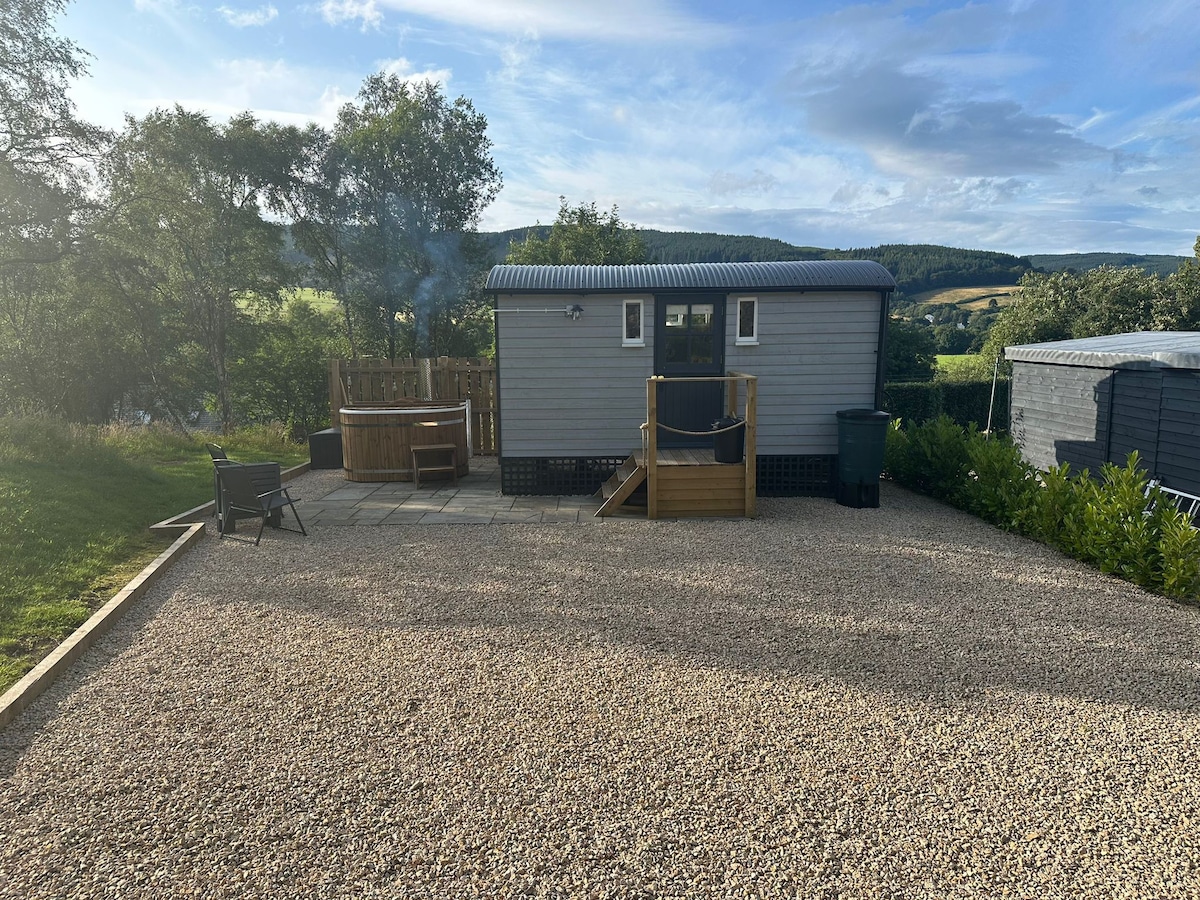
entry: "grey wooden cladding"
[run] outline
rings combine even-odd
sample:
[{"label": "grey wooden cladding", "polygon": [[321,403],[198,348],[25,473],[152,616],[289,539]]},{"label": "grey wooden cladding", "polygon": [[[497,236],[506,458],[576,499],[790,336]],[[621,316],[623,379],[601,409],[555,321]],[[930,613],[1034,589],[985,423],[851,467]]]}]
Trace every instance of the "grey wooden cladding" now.
[{"label": "grey wooden cladding", "polygon": [[[654,297],[649,294],[497,296],[497,341],[499,368],[501,451],[505,457],[620,455],[641,447],[640,425],[645,421],[645,380],[654,373]],[[880,302],[879,292],[759,293],[749,290],[726,295],[726,370],[758,376],[758,452],[762,454],[832,454],[837,452],[837,409],[874,406]],[[644,347],[622,347],[622,302],[633,298],[645,301]],[[759,307],[758,345],[736,345],[737,298],[757,296]],[[509,309],[564,308],[578,302],[584,310],[577,320],[558,312],[505,312]]]},{"label": "grey wooden cladding", "polygon": [[1013,367],[1011,434],[1028,462],[1042,470],[1066,461],[1075,472],[1087,467],[1094,475],[1106,461],[1124,466],[1130,452],[1136,450],[1145,470],[1168,486],[1192,493],[1200,492],[1200,372],[1163,368],[1103,368],[1017,361]]},{"label": "grey wooden cladding", "polygon": [[[653,375],[653,297],[642,295],[615,297],[600,295],[569,296],[543,295],[535,298],[498,296],[496,320],[500,399],[500,445],[504,457],[623,455],[640,446],[640,425],[645,419],[645,379]],[[623,299],[644,299],[647,311],[643,326],[646,347],[622,347]],[[568,306],[576,303],[584,308],[578,320],[559,312],[506,312],[502,310]]]},{"label": "grey wooden cladding", "polygon": [[1011,433],[1029,463],[1044,471],[1066,460],[1073,468],[1096,467],[1104,461],[1102,451],[1096,445],[1098,425],[1107,419],[1108,389],[1101,387],[1110,373],[1108,369],[1013,363]]},{"label": "grey wooden cladding", "polygon": [[1158,468],[1157,451],[1158,425],[1157,416],[1162,380],[1161,372],[1149,370],[1111,370],[1108,384],[1112,399],[1112,415],[1107,419],[1106,460],[1123,465],[1131,452],[1136,450],[1145,469],[1153,474]]},{"label": "grey wooden cladding", "polygon": [[1200,493],[1200,372],[1163,372],[1159,433],[1159,474],[1166,485],[1193,493]]},{"label": "grey wooden cladding", "polygon": [[877,293],[856,292],[829,294],[759,295],[759,345],[735,345],[735,323],[727,323],[727,368],[758,376],[758,449],[761,454],[835,454],[837,450],[837,409],[874,407],[880,297]]}]

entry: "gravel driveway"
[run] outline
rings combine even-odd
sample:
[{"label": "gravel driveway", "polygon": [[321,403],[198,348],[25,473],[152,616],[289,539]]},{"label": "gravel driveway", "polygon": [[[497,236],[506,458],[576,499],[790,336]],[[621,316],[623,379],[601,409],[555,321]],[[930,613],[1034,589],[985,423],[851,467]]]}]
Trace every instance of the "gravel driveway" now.
[{"label": "gravel driveway", "polygon": [[0,736],[0,897],[148,897],[1197,897],[1200,886],[1200,610],[1154,597],[931,501],[885,485],[882,510],[850,510],[820,499],[760,500],[760,519],[580,525],[315,526],[310,537],[269,532],[261,546],[207,538],[78,665]]}]

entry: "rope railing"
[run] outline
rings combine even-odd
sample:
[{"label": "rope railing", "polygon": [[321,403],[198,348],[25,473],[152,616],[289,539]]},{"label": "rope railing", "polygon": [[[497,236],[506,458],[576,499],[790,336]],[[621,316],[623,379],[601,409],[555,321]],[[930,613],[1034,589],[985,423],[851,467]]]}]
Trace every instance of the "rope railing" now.
[{"label": "rope railing", "polygon": [[701,437],[719,434],[737,429],[745,427],[745,421],[743,420],[732,425],[717,429],[702,431],[690,431],[676,428],[657,421],[657,427],[680,435]]},{"label": "rope railing", "polygon": [[[642,458],[646,467],[647,503],[647,514],[650,519],[659,518],[659,430],[689,438],[709,438],[742,428],[745,441],[741,464],[744,468],[744,514],[753,517],[756,513],[756,446],[757,376],[735,372],[729,372],[722,376],[668,377],[658,375],[647,378],[646,409],[646,421],[640,426],[642,439]],[[658,399],[659,387],[669,382],[715,382],[724,384],[722,408],[726,415],[741,420],[729,425],[714,425],[713,429],[702,431],[688,430],[664,424],[658,419]],[[743,385],[745,393],[745,416],[738,417],[739,389]],[[673,477],[667,481],[678,481]]]}]

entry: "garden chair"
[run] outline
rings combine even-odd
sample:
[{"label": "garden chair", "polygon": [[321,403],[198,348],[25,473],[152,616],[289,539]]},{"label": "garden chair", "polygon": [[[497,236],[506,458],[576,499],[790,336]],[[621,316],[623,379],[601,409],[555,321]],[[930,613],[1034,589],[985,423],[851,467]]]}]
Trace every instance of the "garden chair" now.
[{"label": "garden chair", "polygon": [[214,462],[227,460],[228,458],[224,450],[221,446],[214,443],[206,443],[205,446]]},{"label": "garden chair", "polygon": [[[260,493],[254,483],[249,469],[244,465],[234,462],[226,462],[215,469],[224,494],[227,513],[243,513],[250,517],[260,518],[260,525],[255,544],[260,543],[263,531],[270,517],[276,516],[278,523],[274,526],[283,530],[296,531],[282,526],[282,512],[285,507],[290,507],[299,525],[299,534],[307,534],[287,487],[276,488]],[[220,532],[221,539],[225,536],[226,529],[222,528]]]}]

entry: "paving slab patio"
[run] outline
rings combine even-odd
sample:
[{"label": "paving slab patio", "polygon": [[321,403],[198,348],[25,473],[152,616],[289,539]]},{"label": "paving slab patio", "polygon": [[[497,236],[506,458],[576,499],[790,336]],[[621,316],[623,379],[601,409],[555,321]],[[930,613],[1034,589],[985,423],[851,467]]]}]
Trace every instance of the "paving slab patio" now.
[{"label": "paving slab patio", "polygon": [[494,457],[474,457],[470,463],[470,473],[456,481],[427,481],[417,488],[410,482],[361,483],[336,480],[334,488],[315,498],[306,498],[302,507],[305,522],[317,525],[347,526],[432,524],[509,524],[602,523],[606,521],[593,516],[602,503],[598,498],[585,496],[506,496],[501,493],[498,460]]}]

